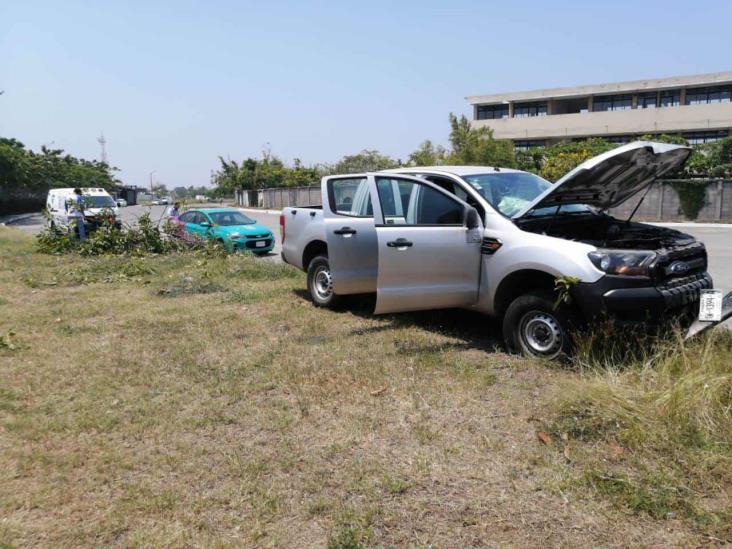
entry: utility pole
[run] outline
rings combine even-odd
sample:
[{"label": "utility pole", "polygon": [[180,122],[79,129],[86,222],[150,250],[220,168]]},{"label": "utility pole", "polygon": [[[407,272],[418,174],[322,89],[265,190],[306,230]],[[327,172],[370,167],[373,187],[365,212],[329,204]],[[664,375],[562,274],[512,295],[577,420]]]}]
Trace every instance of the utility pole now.
[{"label": "utility pole", "polygon": [[149,175],[150,181],[150,193],[152,197],[153,191],[153,175],[156,171],[157,170],[152,170]]},{"label": "utility pole", "polygon": [[108,161],[106,149],[106,140],[104,136],[103,132],[101,132],[100,136],[97,140],[101,147],[101,162],[108,165]]}]

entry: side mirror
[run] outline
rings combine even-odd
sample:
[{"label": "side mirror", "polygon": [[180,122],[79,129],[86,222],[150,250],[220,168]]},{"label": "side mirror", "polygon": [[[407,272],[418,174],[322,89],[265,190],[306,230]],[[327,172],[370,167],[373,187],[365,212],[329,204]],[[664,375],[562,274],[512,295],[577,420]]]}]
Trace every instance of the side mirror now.
[{"label": "side mirror", "polygon": [[475,208],[469,207],[466,212],[465,219],[467,229],[478,229],[481,225],[480,220],[480,216]]},{"label": "side mirror", "polygon": [[208,221],[202,221],[200,224],[200,226],[205,227],[210,227],[212,226],[210,222]]}]

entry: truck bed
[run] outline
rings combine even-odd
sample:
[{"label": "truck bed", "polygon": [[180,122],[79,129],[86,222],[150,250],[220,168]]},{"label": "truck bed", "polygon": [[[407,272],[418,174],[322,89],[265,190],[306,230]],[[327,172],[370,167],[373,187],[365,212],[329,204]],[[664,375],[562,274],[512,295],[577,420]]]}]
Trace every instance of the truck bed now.
[{"label": "truck bed", "polygon": [[284,222],[284,238],[282,244],[282,257],[288,263],[303,270],[302,258],[305,250],[310,242],[318,241],[325,242],[325,228],[323,218],[322,206],[308,206],[306,207],[289,207],[283,208],[281,216],[281,228]]}]

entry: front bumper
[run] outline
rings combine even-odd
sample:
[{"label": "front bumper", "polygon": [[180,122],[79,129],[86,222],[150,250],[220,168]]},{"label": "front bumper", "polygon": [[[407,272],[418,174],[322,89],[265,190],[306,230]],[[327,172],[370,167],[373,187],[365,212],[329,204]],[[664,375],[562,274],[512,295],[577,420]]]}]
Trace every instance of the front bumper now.
[{"label": "front bumper", "polygon": [[[275,241],[273,236],[265,238],[257,238],[239,239],[231,241],[232,249],[235,251],[248,251],[258,253],[263,253],[273,251]],[[263,246],[257,246],[257,242],[264,242]]]},{"label": "front bumper", "polygon": [[705,272],[669,280],[654,286],[651,279],[643,277],[627,277],[606,275],[594,283],[579,283],[572,288],[572,296],[586,321],[602,318],[612,318],[618,321],[630,323],[660,324],[672,317],[678,317],[694,313],[698,306],[700,295],[700,290],[713,288],[712,276]]}]

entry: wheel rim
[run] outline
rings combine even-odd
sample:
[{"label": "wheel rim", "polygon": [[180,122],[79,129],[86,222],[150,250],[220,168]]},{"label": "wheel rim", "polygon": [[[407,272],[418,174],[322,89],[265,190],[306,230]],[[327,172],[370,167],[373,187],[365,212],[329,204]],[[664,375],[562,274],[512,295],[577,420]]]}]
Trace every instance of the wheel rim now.
[{"label": "wheel rim", "polygon": [[557,355],[562,349],[564,338],[563,330],[558,320],[550,314],[542,311],[532,311],[525,314],[522,318],[519,325],[520,336],[525,348],[534,356],[553,357]]},{"label": "wheel rim", "polygon": [[316,295],[321,299],[324,300],[328,299],[333,293],[333,283],[331,274],[328,267],[324,266],[319,266],[316,271],[313,278],[313,284]]}]

